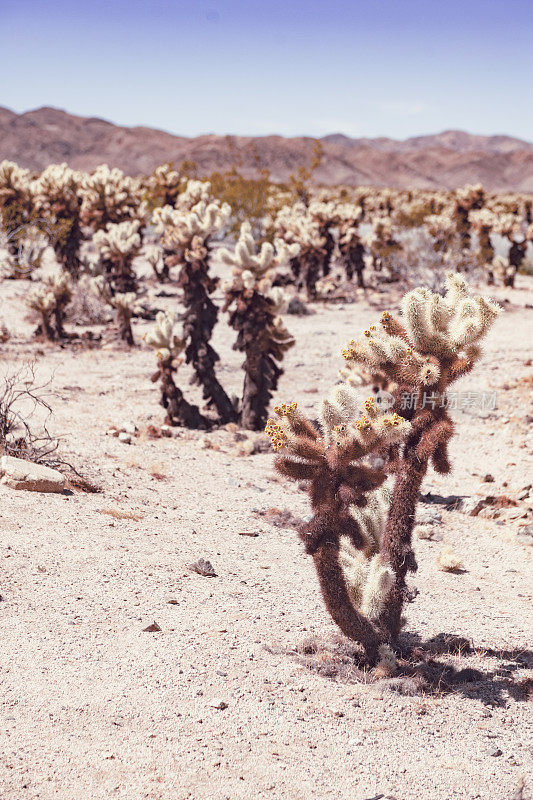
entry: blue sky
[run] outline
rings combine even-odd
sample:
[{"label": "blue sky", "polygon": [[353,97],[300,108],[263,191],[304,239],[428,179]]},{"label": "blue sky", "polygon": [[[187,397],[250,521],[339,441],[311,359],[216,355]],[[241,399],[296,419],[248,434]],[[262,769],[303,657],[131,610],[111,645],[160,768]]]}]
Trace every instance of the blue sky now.
[{"label": "blue sky", "polygon": [[505,133],[533,141],[533,0],[355,0],[188,0],[92,0],[0,0],[3,69],[0,84],[0,104],[20,112],[48,104],[80,115],[99,116],[123,125],[146,125],[189,136],[207,133],[307,135],[318,136],[337,131],[353,136],[389,136],[398,138],[456,128],[484,134]]}]

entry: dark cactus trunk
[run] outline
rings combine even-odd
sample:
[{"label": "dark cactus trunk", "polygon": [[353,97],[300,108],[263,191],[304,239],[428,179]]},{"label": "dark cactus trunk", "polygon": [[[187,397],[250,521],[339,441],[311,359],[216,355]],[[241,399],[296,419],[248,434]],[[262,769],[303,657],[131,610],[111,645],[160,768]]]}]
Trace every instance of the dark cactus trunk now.
[{"label": "dark cactus trunk", "polygon": [[214,406],[222,424],[235,421],[238,415],[230,399],[216,377],[215,365],[220,358],[209,343],[219,312],[209,295],[216,287],[217,281],[208,275],[208,266],[205,260],[182,265],[178,285],[183,289],[185,310],[183,322],[183,333],[187,343],[185,351],[186,362],[192,365],[195,373],[194,381],[202,386],[204,398],[210,406]]},{"label": "dark cactus trunk", "polygon": [[209,428],[211,423],[200,412],[197,406],[190,404],[184,397],[180,389],[176,386],[173,376],[173,370],[169,362],[161,362],[159,371],[153,378],[154,381],[160,378],[161,388],[161,398],[160,403],[166,411],[166,423],[172,426],[181,426],[193,429],[205,429]]}]

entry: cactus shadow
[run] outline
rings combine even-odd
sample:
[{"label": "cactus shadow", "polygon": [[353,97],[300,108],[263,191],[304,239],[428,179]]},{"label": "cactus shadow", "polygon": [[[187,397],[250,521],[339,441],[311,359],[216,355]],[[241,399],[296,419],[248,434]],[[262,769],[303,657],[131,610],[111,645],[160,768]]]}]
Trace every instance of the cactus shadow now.
[{"label": "cactus shadow", "polygon": [[510,698],[518,702],[524,702],[531,698],[533,691],[533,680],[520,672],[533,666],[533,651],[521,649],[476,648],[470,640],[453,634],[441,633],[426,640],[415,633],[403,633],[398,648],[398,672],[394,678],[377,677],[365,661],[362,650],[354,643],[339,634],[309,637],[290,649],[271,651],[288,655],[311,672],[338,683],[357,684],[371,684],[401,695],[436,697],[457,694],[491,707],[506,707]]}]

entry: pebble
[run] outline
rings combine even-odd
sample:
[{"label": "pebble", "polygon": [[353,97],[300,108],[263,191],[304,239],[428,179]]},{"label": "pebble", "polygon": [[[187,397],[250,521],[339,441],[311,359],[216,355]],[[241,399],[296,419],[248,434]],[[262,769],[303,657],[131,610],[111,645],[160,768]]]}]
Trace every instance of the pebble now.
[{"label": "pebble", "polygon": [[197,561],[190,565],[190,569],[195,572],[205,577],[216,577],[217,575],[210,561],[206,559],[201,558]]},{"label": "pebble", "polygon": [[228,708],[228,704],[225,701],[221,700],[215,700],[210,704],[212,708],[219,710],[224,710]]}]

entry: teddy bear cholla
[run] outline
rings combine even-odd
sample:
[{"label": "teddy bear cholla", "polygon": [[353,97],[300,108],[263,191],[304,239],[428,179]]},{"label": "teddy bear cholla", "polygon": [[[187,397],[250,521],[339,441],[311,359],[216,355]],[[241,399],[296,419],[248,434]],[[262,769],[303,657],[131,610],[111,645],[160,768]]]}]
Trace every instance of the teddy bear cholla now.
[{"label": "teddy bear cholla", "polygon": [[280,315],[287,309],[287,297],[282,287],[273,285],[277,278],[287,269],[289,261],[299,253],[299,245],[287,243],[277,238],[273,244],[265,242],[259,248],[251,232],[251,225],[246,222],[241,227],[239,239],[233,252],[223,248],[218,252],[221,262],[232,267],[232,278],[224,283],[225,299],[224,310],[230,310],[230,324],[239,333],[234,348],[245,354],[244,368],[245,375],[240,415],[240,421],[243,427],[259,431],[264,425],[271,396],[283,371],[279,365],[286,351],[294,344],[294,339],[285,328]]}]

